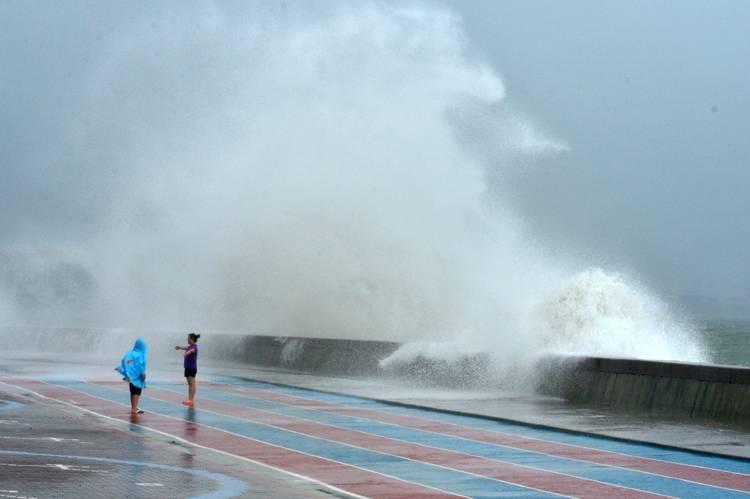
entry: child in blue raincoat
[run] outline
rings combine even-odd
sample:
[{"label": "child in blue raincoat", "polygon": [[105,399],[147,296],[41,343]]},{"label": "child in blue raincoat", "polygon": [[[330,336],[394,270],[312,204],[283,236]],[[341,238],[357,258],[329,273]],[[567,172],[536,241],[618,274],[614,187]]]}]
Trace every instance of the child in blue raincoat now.
[{"label": "child in blue raincoat", "polygon": [[124,380],[129,382],[131,407],[131,415],[143,414],[143,411],[138,409],[138,403],[143,389],[146,388],[146,361],[147,345],[145,341],[140,337],[136,339],[133,349],[127,352],[122,359],[121,364],[115,368],[123,377]]}]

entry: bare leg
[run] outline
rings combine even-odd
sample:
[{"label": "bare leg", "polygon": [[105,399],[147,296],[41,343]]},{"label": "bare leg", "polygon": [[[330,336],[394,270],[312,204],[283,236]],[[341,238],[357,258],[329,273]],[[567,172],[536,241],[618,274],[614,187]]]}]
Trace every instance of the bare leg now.
[{"label": "bare leg", "polygon": [[136,414],[138,410],[138,406],[140,395],[131,394],[131,414]]},{"label": "bare leg", "polygon": [[188,392],[188,400],[193,401],[194,401],[196,389],[196,378],[194,377],[188,377],[187,380],[189,389]]}]

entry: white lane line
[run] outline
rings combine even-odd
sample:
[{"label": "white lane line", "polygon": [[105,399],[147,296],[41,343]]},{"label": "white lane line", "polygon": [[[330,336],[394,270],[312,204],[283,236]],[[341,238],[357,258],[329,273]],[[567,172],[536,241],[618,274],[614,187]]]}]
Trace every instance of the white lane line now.
[{"label": "white lane line", "polygon": [[78,439],[72,438],[48,437],[31,437],[9,436],[0,436],[1,439],[18,440],[47,440],[58,443],[65,442],[76,442],[80,444],[88,444],[91,442],[85,442]]},{"label": "white lane line", "polygon": [[74,471],[94,473],[110,473],[106,470],[91,469],[89,466],[69,465],[58,463],[32,464],[4,463],[0,463],[0,466],[11,467],[41,468],[49,469],[53,469],[65,471]]}]

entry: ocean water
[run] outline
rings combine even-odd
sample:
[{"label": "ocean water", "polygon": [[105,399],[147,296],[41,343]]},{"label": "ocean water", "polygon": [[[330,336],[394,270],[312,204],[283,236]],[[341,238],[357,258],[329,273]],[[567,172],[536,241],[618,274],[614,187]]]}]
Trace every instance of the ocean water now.
[{"label": "ocean water", "polygon": [[719,364],[745,366],[750,367],[750,320],[705,319],[699,322],[699,331],[710,359],[713,363]]}]

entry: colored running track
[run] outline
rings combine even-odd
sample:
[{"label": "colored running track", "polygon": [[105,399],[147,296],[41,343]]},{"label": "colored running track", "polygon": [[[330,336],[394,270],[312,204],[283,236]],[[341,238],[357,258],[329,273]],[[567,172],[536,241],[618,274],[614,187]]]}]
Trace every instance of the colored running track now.
[{"label": "colored running track", "polygon": [[147,412],[135,420],[130,416],[126,384],[86,380],[3,377],[1,381],[102,416],[134,424],[200,446],[255,462],[323,485],[338,492],[357,497],[391,498],[462,497],[484,498],[499,497],[546,498],[551,497],[616,498],[692,497],[705,499],[716,498],[750,497],[750,462],[742,460],[536,427],[527,425],[389,404],[370,400],[235,378],[219,378],[201,384],[195,409],[181,406],[185,390],[181,383],[151,383],[139,404]]}]

